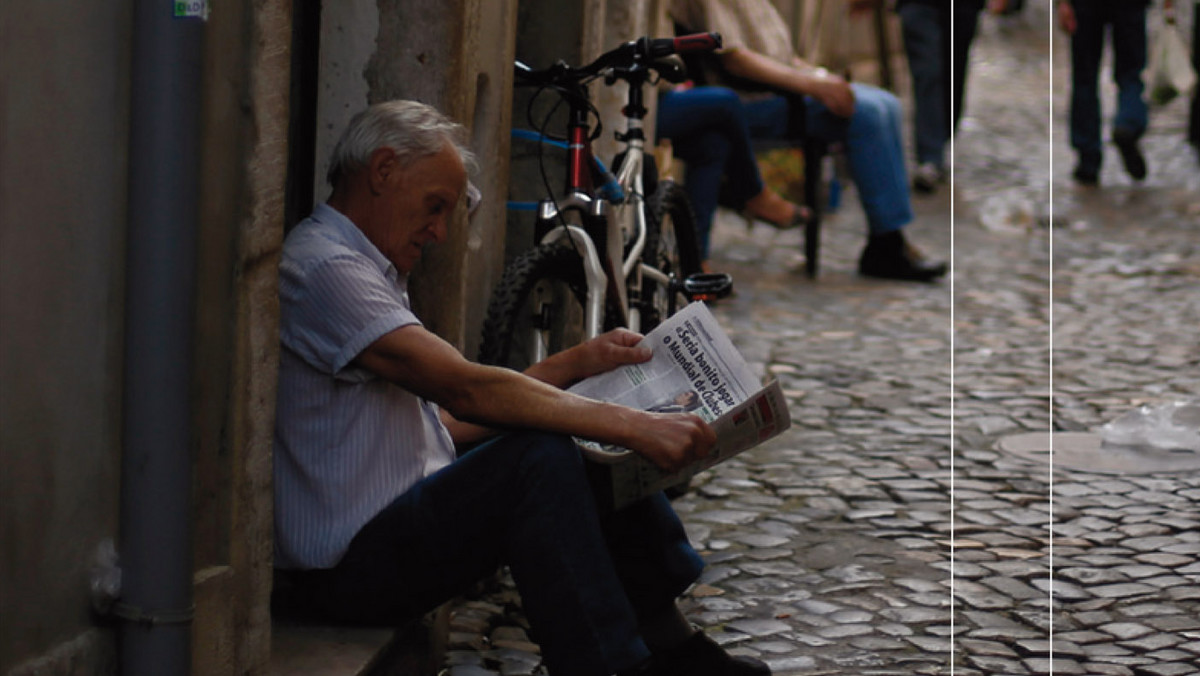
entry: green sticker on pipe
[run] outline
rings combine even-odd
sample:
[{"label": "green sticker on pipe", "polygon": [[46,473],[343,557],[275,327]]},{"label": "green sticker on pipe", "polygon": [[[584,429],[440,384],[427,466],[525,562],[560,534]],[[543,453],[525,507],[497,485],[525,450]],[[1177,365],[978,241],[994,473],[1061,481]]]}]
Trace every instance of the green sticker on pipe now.
[{"label": "green sticker on pipe", "polygon": [[209,13],[209,4],[207,0],[174,0],[174,17],[179,18],[198,18],[207,21]]}]

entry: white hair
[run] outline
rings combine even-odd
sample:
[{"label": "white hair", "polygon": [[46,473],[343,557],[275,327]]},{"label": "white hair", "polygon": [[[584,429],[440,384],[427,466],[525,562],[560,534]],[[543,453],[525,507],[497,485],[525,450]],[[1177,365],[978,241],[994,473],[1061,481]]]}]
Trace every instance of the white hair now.
[{"label": "white hair", "polygon": [[373,105],[354,115],[333,150],[327,175],[328,182],[335,187],[341,180],[367,167],[372,153],[381,148],[389,148],[396,153],[402,166],[408,166],[416,160],[439,153],[448,145],[456,151],[466,168],[475,167],[474,154],[464,145],[465,129],[428,105],[414,101],[394,100]]}]

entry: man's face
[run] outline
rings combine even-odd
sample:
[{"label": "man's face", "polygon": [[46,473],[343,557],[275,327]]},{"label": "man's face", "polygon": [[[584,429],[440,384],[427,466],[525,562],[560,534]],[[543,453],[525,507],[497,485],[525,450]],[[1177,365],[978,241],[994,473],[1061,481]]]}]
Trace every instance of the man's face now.
[{"label": "man's face", "polygon": [[397,168],[384,179],[381,195],[386,223],[372,240],[388,260],[403,274],[409,273],[420,259],[424,245],[446,241],[449,222],[466,186],[466,172],[457,152],[448,146],[439,153],[419,159],[407,167]]}]

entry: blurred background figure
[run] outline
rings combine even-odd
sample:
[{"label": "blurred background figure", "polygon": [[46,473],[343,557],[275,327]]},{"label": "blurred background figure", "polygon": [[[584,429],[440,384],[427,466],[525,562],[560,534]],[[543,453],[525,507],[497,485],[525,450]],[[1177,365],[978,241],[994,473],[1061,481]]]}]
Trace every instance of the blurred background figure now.
[{"label": "blurred background figure", "polygon": [[670,10],[673,21],[691,31],[718,31],[724,36],[724,46],[718,53],[710,72],[704,74],[707,83],[728,86],[741,96],[752,139],[801,141],[795,130],[802,129],[804,135],[843,145],[868,226],[868,240],[859,258],[858,272],[865,276],[889,279],[932,281],[946,274],[946,263],[928,260],[906,240],[903,230],[913,219],[902,141],[901,111],[898,99],[885,89],[851,82],[823,68],[805,61],[797,55],[785,21],[770,0],[672,0]]},{"label": "blurred background figure", "polygon": [[[1198,162],[1200,159],[1200,87],[1197,87],[1193,94],[1191,105],[1188,137],[1190,142],[1196,150]],[[1200,1],[1193,3],[1192,24],[1192,63],[1196,71],[1200,74]]]},{"label": "blurred background figure", "polygon": [[718,203],[740,211],[750,218],[763,221],[776,228],[787,229],[801,225],[811,216],[811,210],[787,200],[765,185],[758,166],[741,100],[735,92],[725,87],[700,86],[670,89],[660,94],[656,128],[659,139],[670,139],[675,154],[686,163],[685,186],[696,217],[697,237],[704,269],[708,271],[711,229]]},{"label": "blurred background figure", "polygon": [[[1113,58],[1113,79],[1118,89],[1116,112],[1112,125],[1112,140],[1119,151],[1126,170],[1135,181],[1145,179],[1147,166],[1138,144],[1148,124],[1148,108],[1144,96],[1142,73],[1146,65],[1147,49],[1146,21],[1148,0],[1059,0],[1057,13],[1060,28],[1071,36],[1071,69],[1070,140],[1078,156],[1073,178],[1082,185],[1097,185],[1103,157],[1101,106],[1099,90],[1100,65],[1107,33],[1111,35]],[[1164,0],[1164,7],[1170,9],[1172,0]]]},{"label": "blurred background figure", "polygon": [[[962,114],[970,47],[976,32],[979,14],[985,5],[985,0],[897,0],[895,8],[901,20],[903,43],[910,71],[915,109],[913,114],[916,161],[912,185],[917,192],[932,193],[946,177],[946,146],[956,130]],[[987,7],[994,13],[1012,12],[1019,8],[1018,0],[988,0]]]}]

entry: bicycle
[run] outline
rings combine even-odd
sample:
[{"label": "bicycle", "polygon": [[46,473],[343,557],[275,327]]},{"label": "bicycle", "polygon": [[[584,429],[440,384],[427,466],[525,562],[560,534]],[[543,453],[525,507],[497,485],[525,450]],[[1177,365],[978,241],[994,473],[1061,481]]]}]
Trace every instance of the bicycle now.
[{"label": "bicycle", "polygon": [[[645,333],[688,301],[714,299],[727,295],[733,283],[728,275],[701,272],[693,215],[686,193],[674,181],[658,179],[653,156],[645,154],[643,87],[657,76],[672,82],[683,81],[683,67],[670,55],[719,48],[720,36],[712,32],[669,38],[643,38],[625,43],[577,69],[561,61],[542,71],[516,62],[516,86],[539,87],[530,104],[545,90],[555,91],[560,98],[536,131],[514,130],[514,136],[539,142],[539,158],[546,144],[567,150],[565,196],[556,199],[542,164],[542,177],[548,197],[536,203],[535,246],[516,257],[505,270],[491,298],[483,326],[479,362],[522,370],[552,354],[619,326]],[[598,118],[594,132],[589,123],[596,110],[589,98],[588,84],[602,76],[608,86],[622,80],[628,84],[625,131],[615,134],[622,147],[614,162],[615,174],[592,154],[591,144],[602,128]],[[558,140],[544,133],[550,119],[562,102],[567,104],[567,136]]]}]

